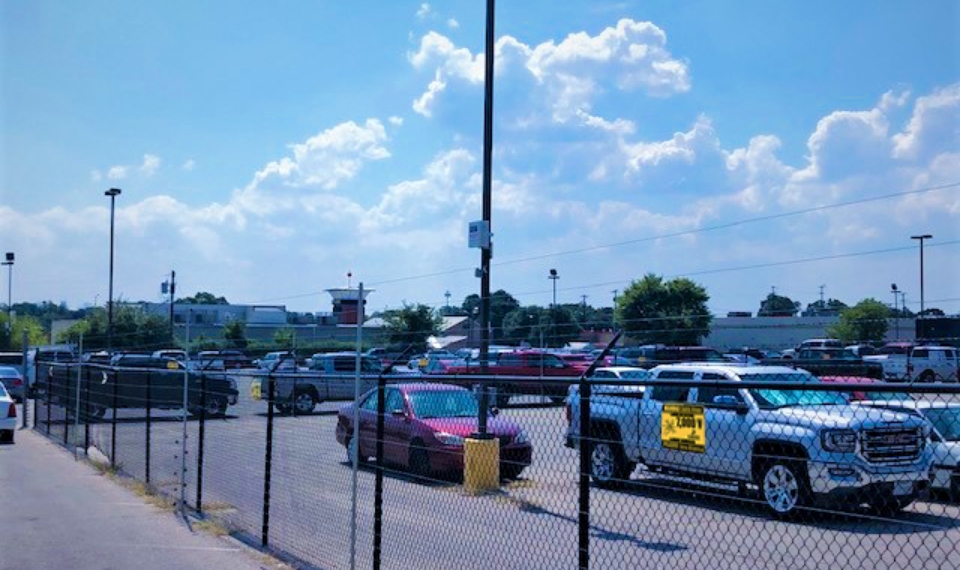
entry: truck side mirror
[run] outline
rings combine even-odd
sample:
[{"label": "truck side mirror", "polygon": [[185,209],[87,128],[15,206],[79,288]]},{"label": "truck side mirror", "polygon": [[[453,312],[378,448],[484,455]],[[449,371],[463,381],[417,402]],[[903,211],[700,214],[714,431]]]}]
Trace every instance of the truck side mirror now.
[{"label": "truck side mirror", "polygon": [[713,404],[721,408],[733,410],[739,415],[745,415],[749,409],[746,403],[731,395],[718,395],[713,398]]}]

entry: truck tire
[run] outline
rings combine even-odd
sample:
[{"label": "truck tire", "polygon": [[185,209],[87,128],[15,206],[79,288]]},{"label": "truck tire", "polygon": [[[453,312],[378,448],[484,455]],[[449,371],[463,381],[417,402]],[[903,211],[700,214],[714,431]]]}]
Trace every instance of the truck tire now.
[{"label": "truck tire", "polygon": [[935,374],[931,370],[927,370],[920,374],[918,381],[922,383],[931,383],[935,381]]},{"label": "truck tire", "polygon": [[758,470],[758,479],[757,484],[760,490],[760,496],[769,512],[777,519],[792,519],[797,517],[810,502],[812,496],[806,466],[802,461],[773,458],[764,461]]},{"label": "truck tire", "polygon": [[208,418],[213,417],[219,417],[225,415],[227,408],[227,399],[223,396],[207,395],[203,408],[198,404],[191,407],[189,411],[192,416],[199,417],[202,415]]},{"label": "truck tire", "polygon": [[628,480],[636,465],[627,460],[618,428],[602,424],[591,425],[592,442],[590,449],[590,474],[595,484],[602,488],[617,488]]},{"label": "truck tire", "polygon": [[295,394],[293,405],[297,414],[300,415],[305,415],[313,412],[317,402],[317,400],[314,394],[311,390],[298,390]]}]

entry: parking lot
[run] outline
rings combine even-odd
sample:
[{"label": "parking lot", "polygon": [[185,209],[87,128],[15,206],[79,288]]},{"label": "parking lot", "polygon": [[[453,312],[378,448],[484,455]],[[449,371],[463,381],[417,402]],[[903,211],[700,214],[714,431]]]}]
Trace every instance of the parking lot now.
[{"label": "parking lot", "polygon": [[[864,512],[822,513],[809,522],[772,521],[757,500],[738,496],[734,490],[685,483],[648,474],[642,468],[635,471],[627,489],[612,491],[591,488],[591,560],[594,568],[662,567],[679,568],[832,568],[840,566],[879,568],[943,568],[960,566],[960,509],[941,496],[915,503],[894,519],[881,518]],[[577,566],[578,453],[563,446],[566,422],[562,408],[524,397],[500,413],[522,425],[534,445],[534,462],[517,481],[506,482],[497,493],[469,497],[457,481],[418,479],[402,470],[387,469],[384,483],[382,553],[383,567],[554,568]],[[270,548],[301,563],[322,568],[349,568],[353,474],[344,449],[334,438],[336,411],[343,403],[323,403],[314,414],[294,417],[278,415],[274,418],[268,537]],[[225,417],[204,422],[202,510],[255,544],[260,544],[263,528],[267,404],[250,399],[250,377],[239,376],[240,402]],[[173,498],[178,498],[183,426],[176,412],[154,412],[151,423],[151,485]],[[123,411],[116,426],[116,461],[121,471],[140,480],[146,479],[145,422],[141,412]],[[374,469],[364,466],[357,476],[357,562],[362,568],[371,565],[373,543]],[[197,504],[199,421],[187,421],[186,500],[191,507]],[[90,425],[90,441],[109,456],[113,425],[106,421]],[[62,437],[62,410],[51,408],[51,437]]]}]

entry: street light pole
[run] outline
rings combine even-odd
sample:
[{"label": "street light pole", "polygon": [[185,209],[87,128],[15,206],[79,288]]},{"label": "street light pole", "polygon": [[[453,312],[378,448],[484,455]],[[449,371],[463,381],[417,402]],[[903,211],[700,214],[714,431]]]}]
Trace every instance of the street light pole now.
[{"label": "street light pole", "polygon": [[113,344],[113,287],[114,265],[114,231],[115,209],[115,199],[117,195],[121,194],[121,190],[116,188],[111,188],[103,194],[110,197],[110,246],[109,269],[108,306],[107,352],[112,352]]},{"label": "street light pole", "polygon": [[896,336],[896,340],[899,341],[899,316],[897,304],[899,292],[896,283],[891,283],[891,291],[894,297],[894,316]]},{"label": "street light pole", "polygon": [[552,307],[556,307],[556,282],[559,278],[559,276],[556,269],[551,268],[549,271],[549,279],[552,280],[553,284],[552,286],[553,290],[552,303]]},{"label": "street light pole", "polygon": [[911,236],[911,239],[919,240],[920,246],[919,250],[920,252],[920,318],[924,317],[925,304],[924,293],[924,241],[933,237],[931,234],[925,234],[923,235],[919,235]]},{"label": "street light pole", "polygon": [[[12,333],[12,268],[14,264],[15,258],[14,252],[6,252],[5,259],[1,264],[8,267],[8,289],[7,312],[7,329],[8,333]],[[11,344],[12,342],[12,336],[11,338]]]}]

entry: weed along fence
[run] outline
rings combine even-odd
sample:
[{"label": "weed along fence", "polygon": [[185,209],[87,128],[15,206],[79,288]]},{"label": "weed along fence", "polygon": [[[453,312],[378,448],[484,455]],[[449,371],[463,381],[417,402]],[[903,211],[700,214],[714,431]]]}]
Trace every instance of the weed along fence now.
[{"label": "weed along fence", "polygon": [[[960,387],[956,384],[897,384],[847,379],[823,382],[800,370],[762,366],[680,364],[663,366],[644,378],[575,380],[471,376],[362,376],[360,400],[340,399],[344,389],[351,395],[358,377],[301,372],[270,373],[244,370],[233,373],[57,364],[38,375],[29,419],[34,430],[69,449],[100,459],[169,502],[213,522],[252,545],[304,568],[748,568],[960,568],[960,478],[956,446],[960,436]],[[490,410],[481,429],[476,385],[492,389]]]}]

